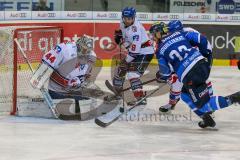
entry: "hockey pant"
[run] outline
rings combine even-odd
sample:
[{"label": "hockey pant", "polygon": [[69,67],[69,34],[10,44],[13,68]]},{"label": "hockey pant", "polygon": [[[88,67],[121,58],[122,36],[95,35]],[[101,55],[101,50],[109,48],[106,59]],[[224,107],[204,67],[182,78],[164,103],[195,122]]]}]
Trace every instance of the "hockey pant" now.
[{"label": "hockey pant", "polygon": [[201,117],[204,113],[211,112],[224,108],[229,106],[229,105],[226,98],[221,96],[210,96],[208,86],[206,82],[209,76],[210,69],[206,61],[205,60],[201,60],[194,66],[184,78],[183,81],[183,87],[182,91],[181,98],[184,102],[188,104],[188,105],[197,115]]}]

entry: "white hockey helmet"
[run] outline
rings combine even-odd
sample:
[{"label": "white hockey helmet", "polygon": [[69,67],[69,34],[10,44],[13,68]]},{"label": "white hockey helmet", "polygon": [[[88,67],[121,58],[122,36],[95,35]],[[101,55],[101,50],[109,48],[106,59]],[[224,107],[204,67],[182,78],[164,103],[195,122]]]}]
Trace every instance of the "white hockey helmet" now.
[{"label": "white hockey helmet", "polygon": [[93,39],[86,35],[84,35],[80,37],[76,42],[77,49],[78,55],[84,54],[88,53],[93,50]]}]

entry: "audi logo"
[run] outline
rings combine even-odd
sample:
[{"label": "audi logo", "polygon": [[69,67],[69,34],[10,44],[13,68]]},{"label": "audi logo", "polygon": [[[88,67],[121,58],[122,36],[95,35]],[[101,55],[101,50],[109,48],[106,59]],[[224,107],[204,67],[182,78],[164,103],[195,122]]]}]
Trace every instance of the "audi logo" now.
[{"label": "audi logo", "polygon": [[27,14],[25,13],[19,13],[19,17],[24,17],[22,18],[27,17]]},{"label": "audi logo", "polygon": [[172,19],[180,19],[179,15],[170,15],[169,18]]},{"label": "audi logo", "polygon": [[48,17],[56,17],[56,13],[48,13]]},{"label": "audi logo", "polygon": [[139,13],[138,18],[147,19],[148,19],[148,15],[146,14],[140,14]]},{"label": "audi logo", "polygon": [[78,17],[87,17],[87,14],[85,13],[78,13]]},{"label": "audi logo", "polygon": [[11,14],[10,17],[18,17],[23,18],[27,17],[27,13],[19,13],[17,14]]},{"label": "audi logo", "polygon": [[211,16],[209,15],[201,15],[201,19],[211,19]]},{"label": "audi logo", "polygon": [[231,16],[231,20],[240,20],[240,16]]},{"label": "audi logo", "polygon": [[118,14],[116,13],[109,13],[109,18],[117,18],[118,16]]}]

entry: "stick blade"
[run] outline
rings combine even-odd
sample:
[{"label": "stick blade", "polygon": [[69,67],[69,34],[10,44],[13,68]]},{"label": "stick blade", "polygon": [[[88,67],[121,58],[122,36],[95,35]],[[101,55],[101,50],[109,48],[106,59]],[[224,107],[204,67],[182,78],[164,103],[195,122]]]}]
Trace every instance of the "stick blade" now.
[{"label": "stick blade", "polygon": [[114,122],[118,120],[118,118],[124,113],[121,113],[119,109],[121,108],[119,107],[115,107],[112,111],[108,112],[108,113],[96,118],[95,121],[95,123],[99,126],[104,128],[110,125]]}]

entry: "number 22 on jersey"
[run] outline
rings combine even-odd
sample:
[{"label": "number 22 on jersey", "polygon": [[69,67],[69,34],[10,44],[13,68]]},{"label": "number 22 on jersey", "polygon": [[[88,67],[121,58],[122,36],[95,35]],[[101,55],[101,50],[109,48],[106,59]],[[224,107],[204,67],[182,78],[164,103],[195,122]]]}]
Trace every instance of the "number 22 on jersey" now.
[{"label": "number 22 on jersey", "polygon": [[[181,61],[188,56],[188,53],[187,52],[191,50],[189,47],[189,49],[184,45],[180,45],[182,46],[179,46],[177,50],[172,50],[169,55],[169,57],[173,60],[176,58],[178,58],[179,61]],[[182,56],[183,55],[185,56]]]}]

